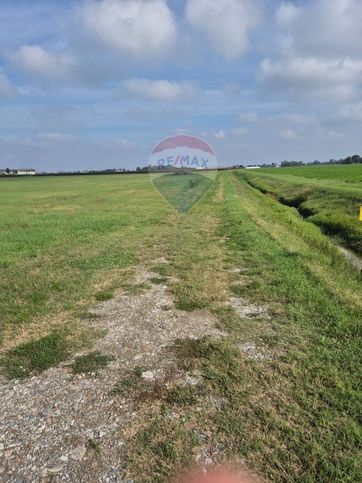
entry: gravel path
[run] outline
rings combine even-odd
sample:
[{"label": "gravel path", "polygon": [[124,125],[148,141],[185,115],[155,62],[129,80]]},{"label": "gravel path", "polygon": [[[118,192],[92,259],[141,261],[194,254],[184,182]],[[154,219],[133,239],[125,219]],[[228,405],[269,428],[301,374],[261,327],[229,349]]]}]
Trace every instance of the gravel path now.
[{"label": "gravel path", "polygon": [[[103,482],[123,481],[124,459],[124,447],[118,431],[131,423],[135,415],[133,408],[121,398],[113,397],[111,391],[123,371],[138,366],[146,368],[145,377],[152,378],[173,362],[165,348],[178,338],[196,338],[207,335],[218,337],[220,333],[215,328],[215,319],[207,311],[183,312],[175,309],[170,295],[165,285],[153,285],[141,295],[127,295],[121,290],[110,300],[99,305],[91,311],[99,317],[87,323],[99,329],[106,329],[107,335],[99,340],[93,349],[114,356],[115,360],[98,374],[73,376],[68,366],[71,362],[55,367],[24,381],[10,381],[0,380],[0,482],[66,481]],[[147,282],[154,274],[146,270],[140,270],[134,283]]]}]

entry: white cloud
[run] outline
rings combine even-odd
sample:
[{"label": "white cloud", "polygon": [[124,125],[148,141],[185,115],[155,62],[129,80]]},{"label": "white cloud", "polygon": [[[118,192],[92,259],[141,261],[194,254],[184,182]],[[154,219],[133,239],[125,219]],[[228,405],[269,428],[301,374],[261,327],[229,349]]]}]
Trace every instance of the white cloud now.
[{"label": "white cloud", "polygon": [[362,60],[342,59],[337,59],[333,60],[310,57],[295,57],[293,58],[284,58],[273,61],[270,59],[264,59],[261,64],[260,79],[270,88],[288,93],[292,96],[301,96],[307,98],[319,98],[327,100],[346,100],[355,98],[359,96],[362,85]]},{"label": "white cloud", "polygon": [[272,122],[279,121],[285,122],[290,124],[303,125],[307,126],[308,125],[314,125],[318,124],[318,118],[313,114],[288,113],[282,113],[284,114],[280,114],[273,116],[271,116],[268,120]]},{"label": "white cloud", "polygon": [[54,132],[45,132],[43,133],[39,133],[37,136],[39,140],[45,141],[56,142],[60,142],[60,143],[73,141],[75,139],[72,135],[64,133]]},{"label": "white cloud", "polygon": [[187,81],[181,82],[173,82],[166,80],[131,79],[124,82],[124,84],[128,92],[133,95],[156,101],[161,101],[170,102],[186,100],[196,96],[197,90],[193,84]]},{"label": "white cloud", "polygon": [[248,36],[249,32],[256,24],[259,17],[259,13],[254,1],[253,3],[248,0],[219,0],[215,1],[205,0],[188,0],[186,11],[186,19],[194,30],[203,34],[212,45],[215,50],[229,60],[237,58],[246,52],[249,46],[249,40]]},{"label": "white cloud", "polygon": [[255,112],[247,112],[249,113],[244,113],[239,116],[239,119],[246,122],[253,123],[257,122],[259,119],[259,117],[257,113]]},{"label": "white cloud", "polygon": [[236,128],[232,130],[232,134],[234,134],[236,136],[241,136],[247,133],[248,131],[248,129],[244,127],[240,127],[242,128]]},{"label": "white cloud", "polygon": [[169,52],[174,43],[177,36],[177,27],[174,17],[165,0],[104,0],[98,1],[92,0],[84,4],[80,12],[81,19],[85,27],[95,38],[108,47],[142,58],[157,57]]},{"label": "white cloud", "polygon": [[276,13],[276,18],[277,24],[281,27],[289,27],[292,23],[292,22],[296,20],[301,11],[300,8],[289,2],[285,3],[282,3],[279,7]]},{"label": "white cloud", "polygon": [[217,131],[218,132],[213,133],[213,136],[216,140],[221,141],[225,140],[227,135],[225,131],[221,130]]},{"label": "white cloud", "polygon": [[341,111],[341,117],[346,120],[351,121],[353,121],[362,122],[362,102],[358,102],[360,103],[344,105]]},{"label": "white cloud", "polygon": [[308,3],[283,2],[276,11],[276,42],[277,56],[263,60],[260,67],[260,78],[268,90],[273,90],[289,94],[294,100],[298,97],[333,101],[343,101],[362,98],[362,0],[316,0]]},{"label": "white cloud", "polygon": [[113,150],[121,149],[132,150],[136,148],[136,144],[133,140],[126,138],[106,138],[104,139],[98,139],[96,142],[97,146]]},{"label": "white cloud", "polygon": [[179,135],[182,134],[188,134],[190,133],[190,129],[188,128],[177,128],[174,130],[175,134]]},{"label": "white cloud", "polygon": [[289,44],[295,54],[306,56],[321,56],[326,58],[347,57],[355,57],[360,58],[362,54],[362,33],[361,29],[362,19],[362,4],[361,0],[316,0],[296,7],[295,2],[283,2],[279,7],[276,14],[277,23],[280,29],[280,34],[285,38],[289,38]]},{"label": "white cloud", "polygon": [[39,75],[52,80],[67,80],[72,78],[75,61],[70,56],[60,53],[52,53],[37,45],[24,45],[11,55],[11,60],[15,66],[31,74]]},{"label": "white cloud", "polygon": [[334,131],[336,130],[329,130],[328,132],[327,130],[327,135],[332,138],[343,138],[345,137],[345,133]]},{"label": "white cloud", "polygon": [[120,138],[115,140],[115,144],[123,148],[129,149],[133,149],[135,146],[136,145],[134,141],[129,139],[124,138]]},{"label": "white cloud", "polygon": [[11,97],[16,94],[16,90],[1,68],[0,69],[0,98],[3,97]]}]

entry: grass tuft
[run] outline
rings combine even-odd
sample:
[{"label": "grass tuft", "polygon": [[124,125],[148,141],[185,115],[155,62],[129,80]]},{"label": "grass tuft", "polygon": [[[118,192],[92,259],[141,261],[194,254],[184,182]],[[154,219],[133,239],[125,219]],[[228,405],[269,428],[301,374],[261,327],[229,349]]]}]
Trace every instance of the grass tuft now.
[{"label": "grass tuft", "polygon": [[87,440],[86,444],[86,448],[89,450],[93,451],[97,453],[99,453],[101,449],[101,446],[99,442],[91,438]]},{"label": "grass tuft", "polygon": [[68,355],[66,335],[57,331],[40,339],[31,341],[20,345],[6,353],[0,360],[0,364],[7,378],[11,379],[28,377],[33,373],[38,373],[45,370],[54,365],[66,360]]},{"label": "grass tuft", "polygon": [[76,357],[73,364],[71,366],[73,374],[80,374],[97,372],[108,365],[108,364],[114,360],[114,356],[105,355],[101,354],[99,351],[95,351],[83,356]]},{"label": "grass tuft", "polygon": [[140,295],[151,288],[150,284],[145,283],[137,284],[125,283],[121,285],[127,295]]},{"label": "grass tuft", "polygon": [[106,301],[112,299],[113,295],[113,291],[107,290],[105,291],[101,291],[96,294],[95,297],[97,301]]},{"label": "grass tuft", "polygon": [[168,277],[152,277],[151,279],[150,277],[150,282],[154,284],[160,284],[162,285],[166,283],[168,279],[166,278]]}]

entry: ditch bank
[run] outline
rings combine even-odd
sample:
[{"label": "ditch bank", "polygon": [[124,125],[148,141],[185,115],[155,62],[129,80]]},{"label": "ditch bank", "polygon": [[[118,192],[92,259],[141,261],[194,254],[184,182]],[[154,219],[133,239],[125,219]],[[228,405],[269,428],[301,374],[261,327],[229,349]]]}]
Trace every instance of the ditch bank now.
[{"label": "ditch bank", "polygon": [[296,209],[303,219],[314,224],[320,228],[324,235],[328,236],[337,247],[340,253],[362,274],[362,233],[355,224],[350,221],[349,217],[338,214],[338,215],[313,209],[309,204],[313,195],[313,191],[305,191],[290,195],[282,194],[262,181],[244,175],[242,177],[252,188],[256,189],[266,196],[270,197],[281,204],[288,207]]}]

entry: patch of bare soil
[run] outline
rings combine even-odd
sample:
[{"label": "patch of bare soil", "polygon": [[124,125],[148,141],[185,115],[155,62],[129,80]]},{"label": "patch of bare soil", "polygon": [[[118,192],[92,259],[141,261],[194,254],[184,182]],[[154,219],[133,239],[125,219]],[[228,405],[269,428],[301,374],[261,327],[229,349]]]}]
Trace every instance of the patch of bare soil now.
[{"label": "patch of bare soil", "polygon": [[[166,349],[177,338],[197,338],[207,335],[219,337],[213,316],[206,311],[183,312],[174,308],[172,299],[165,285],[153,284],[140,295],[128,295],[123,290],[115,294],[114,298],[95,307],[92,312],[96,319],[85,322],[97,329],[105,329],[106,335],[98,341],[93,349],[115,357],[114,361],[98,374],[73,375],[69,367],[72,361],[50,369],[25,381],[10,381],[0,380],[0,482],[64,481],[105,482],[125,481],[123,477],[124,454],[123,443],[118,433],[132,423],[136,415],[132,404],[112,395],[112,390],[125,370],[140,367],[144,378],[152,380],[173,365],[172,356]],[[146,270],[139,270],[134,284],[147,283],[156,275]]]},{"label": "patch of bare soil", "polygon": [[[231,297],[229,302],[239,316],[246,319],[257,319],[270,320],[271,318],[268,312],[269,308],[267,305],[258,305],[247,302],[241,298]],[[242,343],[238,346],[241,353],[246,357],[257,361],[268,360],[273,358],[271,351],[267,349],[261,344],[259,344],[251,340]]]},{"label": "patch of bare soil", "polygon": [[247,358],[259,361],[265,360],[269,360],[273,358],[271,353],[270,351],[265,349],[265,348],[258,347],[253,341],[249,341],[241,344],[239,346],[240,351],[244,354]]},{"label": "patch of bare soil", "polygon": [[233,297],[230,299],[230,303],[237,313],[239,315],[242,317],[249,318],[262,317],[266,319],[270,319],[270,315],[268,313],[268,306],[264,305],[259,305],[248,303],[242,299]]}]

